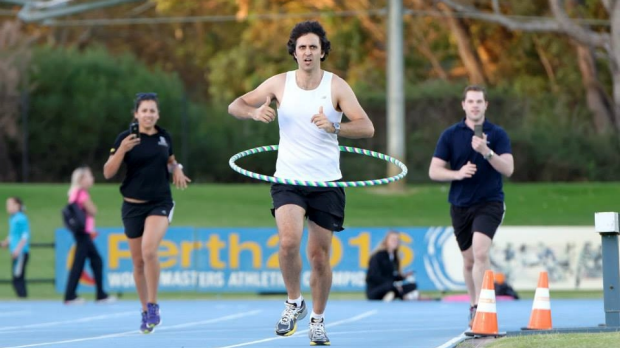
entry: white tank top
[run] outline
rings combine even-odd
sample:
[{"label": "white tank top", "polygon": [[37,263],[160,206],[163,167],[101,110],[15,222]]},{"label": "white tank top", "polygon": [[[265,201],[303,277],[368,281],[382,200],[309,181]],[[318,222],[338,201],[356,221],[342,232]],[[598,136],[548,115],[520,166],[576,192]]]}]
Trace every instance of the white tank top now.
[{"label": "white tank top", "polygon": [[342,179],[339,163],[340,154],[337,135],[318,128],[311,120],[313,116],[319,112],[319,107],[323,106],[323,112],[331,122],[341,122],[342,113],[335,110],[333,106],[331,89],[333,73],[325,71],[318,87],[312,90],[303,90],[297,86],[295,71],[288,71],[286,75],[286,80],[282,100],[278,109],[278,118],[280,133],[279,146],[275,177],[311,181],[330,181]]}]

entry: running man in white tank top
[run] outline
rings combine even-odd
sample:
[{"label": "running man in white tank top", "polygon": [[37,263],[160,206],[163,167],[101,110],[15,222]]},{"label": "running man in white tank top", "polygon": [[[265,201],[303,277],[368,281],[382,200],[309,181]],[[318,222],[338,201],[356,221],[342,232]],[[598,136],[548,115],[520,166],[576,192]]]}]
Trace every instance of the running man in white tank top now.
[{"label": "running man in white tank top", "polygon": [[[276,111],[270,106],[274,98],[278,107],[277,113],[280,132],[280,142],[275,176],[290,179],[321,181],[334,181],[342,178],[339,166],[339,156],[338,137],[355,138],[368,138],[373,136],[375,128],[358,101],[352,89],[342,78],[321,69],[321,61],[325,60],[331,48],[324,29],[318,22],[307,21],[297,24],[291,32],[287,49],[297,63],[297,70],[272,76],[255,89],[233,101],[228,108],[229,113],[239,119],[251,119],[268,124],[276,119]],[[332,282],[332,273],[329,260],[333,231],[343,231],[345,196],[343,188],[320,188],[273,184],[271,190],[273,209],[279,236],[279,262],[288,295],[284,310],[276,327],[276,335],[289,336],[296,332],[297,322],[307,315],[306,304],[301,295],[300,282],[302,266],[300,247],[305,219],[307,218],[309,234],[307,251],[312,270],[310,282],[313,301],[309,333],[311,345],[329,345],[323,317]],[[343,113],[349,122],[340,123]]]}]

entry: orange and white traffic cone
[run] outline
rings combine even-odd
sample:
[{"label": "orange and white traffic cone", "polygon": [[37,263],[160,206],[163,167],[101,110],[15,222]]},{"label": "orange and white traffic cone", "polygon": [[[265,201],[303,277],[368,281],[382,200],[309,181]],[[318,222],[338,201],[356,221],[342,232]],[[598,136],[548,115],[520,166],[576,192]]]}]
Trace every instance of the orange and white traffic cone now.
[{"label": "orange and white traffic cone", "polygon": [[498,325],[496,307],[496,303],[494,285],[494,279],[493,272],[488,269],[485,273],[476,312],[471,330],[465,333],[468,336],[494,336],[496,337],[503,336],[506,334],[498,332]]},{"label": "orange and white traffic cone", "polygon": [[552,324],[550,302],[550,296],[548,282],[548,275],[546,271],[540,272],[540,274],[538,283],[534,298],[530,320],[528,326],[521,329],[525,330],[548,330],[552,329]]}]

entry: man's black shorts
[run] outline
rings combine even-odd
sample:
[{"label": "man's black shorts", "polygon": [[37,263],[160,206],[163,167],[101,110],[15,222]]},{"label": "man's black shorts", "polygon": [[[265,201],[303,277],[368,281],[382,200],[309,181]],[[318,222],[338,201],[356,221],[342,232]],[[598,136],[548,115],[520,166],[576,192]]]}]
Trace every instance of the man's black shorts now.
[{"label": "man's black shorts", "polygon": [[174,203],[171,199],[165,201],[159,201],[143,203],[134,203],[123,201],[122,208],[122,218],[126,236],[130,239],[142,237],[144,230],[145,221],[147,217],[152,215],[159,216],[166,216],[171,223],[174,210]]},{"label": "man's black shorts", "polygon": [[275,210],[284,205],[291,204],[297,205],[305,209],[307,218],[323,228],[332,231],[342,231],[343,229],[345,206],[346,199],[344,189],[339,187],[311,187],[277,184],[272,184],[271,189],[271,193],[273,204],[272,214],[275,216]]},{"label": "man's black shorts", "polygon": [[503,202],[485,202],[468,207],[460,207],[452,205],[450,211],[454,231],[460,250],[464,251],[470,248],[473,243],[473,232],[480,232],[493,239],[496,231],[503,219],[505,211],[505,206]]}]

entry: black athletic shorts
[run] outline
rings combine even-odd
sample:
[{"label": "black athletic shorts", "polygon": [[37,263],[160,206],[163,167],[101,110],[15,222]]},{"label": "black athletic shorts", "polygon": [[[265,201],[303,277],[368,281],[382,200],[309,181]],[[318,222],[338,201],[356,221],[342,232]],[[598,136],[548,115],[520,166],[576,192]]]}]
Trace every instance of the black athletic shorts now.
[{"label": "black athletic shorts", "polygon": [[294,204],[304,208],[306,212],[305,216],[318,225],[330,231],[342,231],[343,229],[345,206],[346,199],[344,189],[339,187],[310,187],[280,184],[272,184],[271,189],[271,193],[273,204],[272,214],[275,216],[275,210],[284,205],[290,204]]},{"label": "black athletic shorts", "polygon": [[493,239],[497,229],[501,223],[503,219],[505,211],[505,206],[503,202],[486,202],[467,207],[460,207],[452,205],[450,211],[454,231],[460,250],[464,251],[470,248],[473,243],[473,232],[480,232]]},{"label": "black athletic shorts", "polygon": [[122,208],[122,218],[126,236],[130,239],[142,237],[144,230],[145,221],[147,217],[152,215],[159,216],[166,216],[170,222],[172,221],[174,206],[174,202],[171,200],[166,200],[164,201],[158,201],[142,203],[134,203],[123,201]]}]

